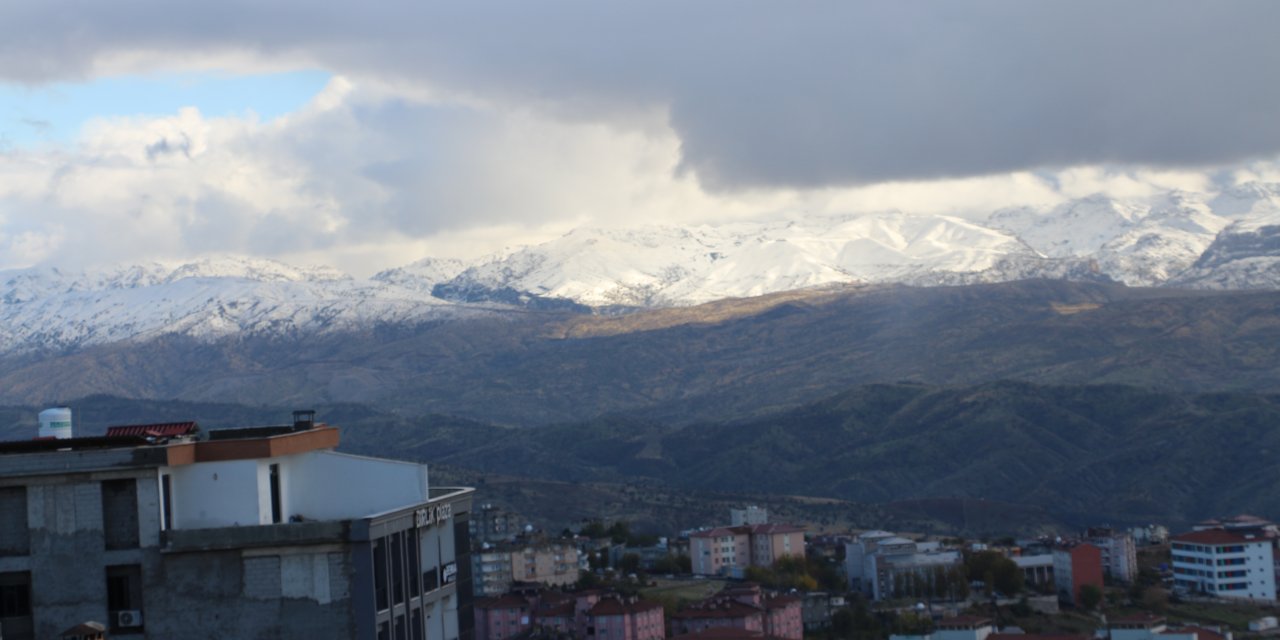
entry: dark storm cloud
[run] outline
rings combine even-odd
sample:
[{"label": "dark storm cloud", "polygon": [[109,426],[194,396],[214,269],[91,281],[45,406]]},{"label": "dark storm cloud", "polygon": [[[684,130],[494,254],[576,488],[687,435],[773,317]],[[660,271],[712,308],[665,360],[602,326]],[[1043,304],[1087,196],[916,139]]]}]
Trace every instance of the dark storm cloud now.
[{"label": "dark storm cloud", "polygon": [[1205,166],[1280,153],[1279,45],[1280,3],[1159,1],[759,3],[745,2],[480,2],[448,7],[406,1],[378,3],[244,0],[178,5],[158,0],[87,3],[46,1],[3,4],[0,17],[0,76],[30,83],[89,74],[98,56],[141,49],[178,53],[251,51],[258,55],[298,57],[350,75],[423,83],[511,106],[528,106],[571,120],[615,121],[645,109],[664,108],[682,144],[682,166],[711,188],[814,187],[984,174],[1032,168],[1104,163],[1170,166]]}]

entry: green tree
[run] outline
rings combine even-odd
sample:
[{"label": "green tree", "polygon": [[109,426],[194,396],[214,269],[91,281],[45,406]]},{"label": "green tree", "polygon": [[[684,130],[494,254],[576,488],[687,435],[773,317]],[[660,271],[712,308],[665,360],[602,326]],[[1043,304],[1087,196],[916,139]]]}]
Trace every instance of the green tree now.
[{"label": "green tree", "polygon": [[837,638],[850,638],[853,634],[855,627],[854,615],[848,608],[841,608],[832,614],[831,627],[833,635]]},{"label": "green tree", "polygon": [[995,551],[979,551],[967,555],[965,559],[965,566],[970,580],[981,580],[985,582],[989,593],[993,590],[1009,595],[1020,592],[1024,585],[1024,574],[1014,561]]},{"label": "green tree", "polygon": [[1079,590],[1079,603],[1082,609],[1090,611],[1096,609],[1103,599],[1103,593],[1096,585],[1083,585]]},{"label": "green tree", "polygon": [[627,574],[637,573],[640,570],[641,558],[637,553],[624,553],[619,560],[618,565],[619,570]]}]

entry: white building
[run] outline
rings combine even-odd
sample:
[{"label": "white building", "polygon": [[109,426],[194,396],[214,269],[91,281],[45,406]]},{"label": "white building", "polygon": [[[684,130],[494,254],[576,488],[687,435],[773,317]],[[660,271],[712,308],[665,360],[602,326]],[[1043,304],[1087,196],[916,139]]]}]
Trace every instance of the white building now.
[{"label": "white building", "polygon": [[1138,571],[1135,540],[1129,532],[1117,532],[1109,528],[1089,528],[1086,534],[1086,540],[1101,550],[1104,573],[1113,579],[1121,582],[1130,583],[1136,579]]},{"label": "white building", "polygon": [[1175,587],[1190,591],[1227,598],[1274,601],[1276,596],[1273,558],[1271,542],[1259,536],[1222,530],[1201,530],[1174,536],[1171,540]]},{"label": "white building", "polygon": [[911,574],[916,579],[928,582],[934,579],[936,568],[949,569],[962,563],[960,551],[944,549],[936,542],[917,542],[882,531],[874,531],[860,535],[856,541],[846,544],[846,569],[851,589],[861,591],[873,600],[878,600],[893,597],[895,590],[903,586],[907,574]]}]

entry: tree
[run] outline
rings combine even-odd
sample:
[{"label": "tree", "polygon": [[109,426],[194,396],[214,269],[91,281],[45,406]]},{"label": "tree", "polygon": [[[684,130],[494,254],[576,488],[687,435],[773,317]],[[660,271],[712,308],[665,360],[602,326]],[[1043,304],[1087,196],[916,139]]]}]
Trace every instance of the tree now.
[{"label": "tree", "polygon": [[1015,562],[996,551],[979,551],[968,555],[965,560],[966,569],[970,580],[982,580],[987,584],[988,592],[994,590],[1010,595],[1020,592],[1023,588],[1025,579],[1022,571]]},{"label": "tree", "polygon": [[1101,603],[1103,596],[1101,589],[1094,585],[1082,585],[1079,590],[1079,603],[1082,609],[1087,610],[1094,610]]},{"label": "tree", "polygon": [[624,573],[628,574],[637,573],[640,569],[641,559],[639,555],[635,553],[625,553],[620,557],[618,564],[618,569]]},{"label": "tree", "polygon": [[846,608],[841,608],[832,614],[831,627],[834,636],[838,638],[848,638],[852,636],[855,626],[854,614]]}]

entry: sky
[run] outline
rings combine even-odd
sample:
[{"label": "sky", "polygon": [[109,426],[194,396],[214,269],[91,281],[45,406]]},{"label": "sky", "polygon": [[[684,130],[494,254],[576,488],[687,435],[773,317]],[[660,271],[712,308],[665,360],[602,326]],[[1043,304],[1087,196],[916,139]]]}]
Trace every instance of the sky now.
[{"label": "sky", "polygon": [[681,225],[890,210],[980,218],[1004,206],[1047,205],[1096,193],[1127,197],[1174,189],[1210,191],[1248,180],[1280,180],[1280,100],[1279,2],[1138,0],[774,2],[699,0],[426,3],[394,0],[371,4],[344,0],[225,0],[221,2],[12,0],[0,4],[0,268],[180,260],[230,253],[333,266],[361,276],[430,256],[466,258],[549,239],[580,226]]}]

